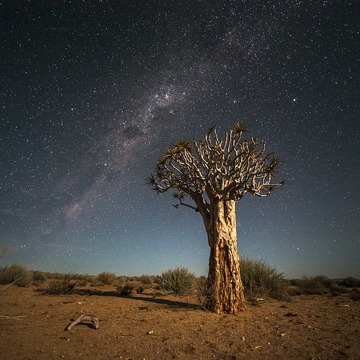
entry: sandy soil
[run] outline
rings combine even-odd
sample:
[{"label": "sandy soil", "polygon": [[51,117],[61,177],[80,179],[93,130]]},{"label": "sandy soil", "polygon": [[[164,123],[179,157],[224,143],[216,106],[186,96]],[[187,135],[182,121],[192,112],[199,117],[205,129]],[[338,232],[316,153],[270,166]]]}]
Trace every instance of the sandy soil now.
[{"label": "sandy soil", "polygon": [[[202,310],[196,303],[196,299],[170,296],[155,297],[149,294],[135,295],[131,297],[119,297],[113,287],[87,288],[80,294],[55,296],[42,294],[33,286],[28,288],[12,287],[1,293],[0,302],[0,359],[127,359],[303,359],[360,359],[360,301],[352,302],[347,294],[335,297],[325,296],[294,296],[291,302],[283,302],[266,299],[256,306],[248,305],[246,312],[238,316],[226,315],[218,315]],[[77,318],[81,311],[98,317],[101,327],[97,330],[85,325],[77,325],[70,331],[63,330],[72,319]]]}]

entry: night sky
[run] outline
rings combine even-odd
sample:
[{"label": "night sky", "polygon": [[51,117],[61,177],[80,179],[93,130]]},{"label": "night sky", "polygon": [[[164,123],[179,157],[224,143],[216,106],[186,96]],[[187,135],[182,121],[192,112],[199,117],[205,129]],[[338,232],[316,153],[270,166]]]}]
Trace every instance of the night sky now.
[{"label": "night sky", "polygon": [[277,180],[286,179],[286,185],[265,198],[245,196],[237,205],[239,255],[264,260],[290,278],[323,274],[330,277],[360,276],[360,86],[360,1],[303,0],[273,1],[240,0],[226,1],[203,0],[85,1],[14,0],[0,2],[0,118],[0,249],[9,249],[0,266],[16,262],[33,269],[55,272],[96,274],[103,271],[124,275],[159,274],[167,269],[182,266],[199,275],[207,273],[209,251],[206,235],[200,215],[185,207],[173,208],[171,194],[157,195],[145,182],[165,149],[180,139],[199,140],[212,124],[221,135],[239,121],[246,123],[254,136],[267,142],[268,148],[282,159]]}]

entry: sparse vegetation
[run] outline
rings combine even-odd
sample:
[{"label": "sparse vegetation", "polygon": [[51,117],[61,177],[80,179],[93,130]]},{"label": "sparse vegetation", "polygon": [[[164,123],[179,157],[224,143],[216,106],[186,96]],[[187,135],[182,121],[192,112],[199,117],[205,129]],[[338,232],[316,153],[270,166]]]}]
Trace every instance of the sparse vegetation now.
[{"label": "sparse vegetation", "polygon": [[133,283],[129,282],[130,283],[126,283],[122,286],[118,287],[118,292],[120,295],[127,296],[132,294],[135,289],[135,285]]},{"label": "sparse vegetation", "polygon": [[[206,287],[207,278],[203,276],[197,277],[186,268],[180,267],[163,272],[159,277],[146,274],[139,276],[118,276],[110,272],[103,272],[97,275],[52,273],[40,271],[32,271],[19,264],[13,264],[0,268],[0,285],[16,285],[20,287],[25,287],[33,283],[38,286],[46,281],[47,287],[44,292],[55,295],[74,293],[75,288],[83,287],[89,284],[96,286],[113,285],[121,295],[141,294],[145,291],[149,292],[159,290],[165,293],[171,293],[181,296],[192,294],[197,295],[199,303],[203,304],[206,300]],[[257,299],[268,297],[281,300],[286,300],[288,295],[294,296],[301,295],[328,295],[335,296],[346,293],[352,301],[360,301],[360,280],[353,277],[349,277],[342,279],[331,279],[323,275],[298,279],[286,280],[283,275],[264,261],[241,258],[241,276],[247,300],[253,304],[257,304]]]},{"label": "sparse vegetation", "polygon": [[95,282],[96,277],[94,275],[84,274],[75,274],[74,277],[74,279],[78,280],[77,286],[85,286],[89,283],[91,284]]},{"label": "sparse vegetation", "polygon": [[38,283],[42,283],[42,282],[46,281],[47,277],[46,277],[45,273],[44,273],[40,271],[34,271],[33,274],[33,280]]},{"label": "sparse vegetation", "polygon": [[98,273],[96,280],[97,278],[97,281],[105,285],[112,285],[115,281],[117,278],[117,277],[114,273],[108,272],[103,272],[99,274]]},{"label": "sparse vegetation", "polygon": [[343,281],[338,281],[334,280],[322,275],[314,277],[303,277],[303,279],[295,279],[290,281],[291,285],[289,291],[291,295],[318,295],[329,294],[336,295],[342,293],[347,292],[347,288],[343,285]]},{"label": "sparse vegetation", "polygon": [[11,284],[13,283],[20,287],[24,287],[28,286],[31,282],[31,275],[29,271],[24,266],[17,264],[12,264],[6,266],[0,270],[0,283],[3,284]]},{"label": "sparse vegetation", "polygon": [[55,295],[68,294],[73,292],[77,284],[75,279],[74,281],[74,279],[73,275],[69,274],[64,274],[66,275],[63,275],[62,279],[54,279],[50,281],[48,286],[47,293],[53,295]]},{"label": "sparse vegetation", "polygon": [[121,284],[117,286],[117,291],[120,295],[127,296],[135,293],[142,294],[144,290],[149,288],[150,286],[151,285],[146,285],[143,283],[137,280],[130,280],[124,279],[122,283]]},{"label": "sparse vegetation", "polygon": [[339,281],[339,285],[348,288],[360,288],[360,279],[357,279],[352,277],[348,277]]},{"label": "sparse vegetation", "polygon": [[254,260],[246,258],[242,258],[241,263],[241,276],[244,288],[245,295],[251,302],[255,304],[257,300],[256,299],[261,297],[268,296],[275,299],[283,299],[285,298],[287,283],[282,273],[279,272],[264,261],[260,260]]},{"label": "sparse vegetation", "polygon": [[167,291],[171,292],[177,295],[186,295],[192,292],[194,288],[196,278],[194,274],[189,272],[188,268],[178,267],[179,268],[171,269],[162,273],[162,275],[158,278],[156,280],[160,290]]},{"label": "sparse vegetation", "polygon": [[154,277],[150,275],[142,275],[138,277],[138,281],[139,281],[146,285],[152,285],[154,281]]}]

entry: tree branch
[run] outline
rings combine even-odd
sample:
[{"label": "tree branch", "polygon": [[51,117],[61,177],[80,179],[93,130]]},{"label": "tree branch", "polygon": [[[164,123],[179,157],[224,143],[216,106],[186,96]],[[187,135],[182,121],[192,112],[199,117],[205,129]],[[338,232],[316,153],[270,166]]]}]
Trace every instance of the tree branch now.
[{"label": "tree branch", "polygon": [[276,171],[279,161],[272,153],[265,154],[266,145],[264,141],[260,141],[253,137],[246,139],[241,138],[246,130],[244,125],[236,124],[234,128],[225,133],[224,140],[220,140],[215,127],[210,128],[202,141],[194,141],[192,148],[187,140],[182,140],[166,151],[157,164],[155,171],[147,180],[148,184],[159,193],[167,192],[172,187],[192,197],[197,207],[182,202],[184,198],[178,199],[180,204],[200,212],[204,218],[208,211],[204,195],[211,201],[228,198],[239,200],[247,192],[257,196],[266,196],[272,191],[283,185],[283,182],[277,183],[272,183],[272,177]]}]

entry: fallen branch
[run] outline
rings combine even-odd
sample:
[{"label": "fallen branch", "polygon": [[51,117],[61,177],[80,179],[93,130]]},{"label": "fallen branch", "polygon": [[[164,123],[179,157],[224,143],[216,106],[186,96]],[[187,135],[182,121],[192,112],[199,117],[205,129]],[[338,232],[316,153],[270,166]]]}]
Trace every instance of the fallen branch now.
[{"label": "fallen branch", "polygon": [[90,325],[95,329],[99,329],[99,321],[97,317],[90,315],[85,315],[81,314],[78,318],[70,323],[65,329],[66,331],[70,331],[72,328],[73,327],[79,324],[83,324]]},{"label": "fallen branch", "polygon": [[5,291],[6,289],[14,284],[18,281],[21,280],[21,277],[17,279],[10,283],[6,285],[1,287],[1,291]]}]

